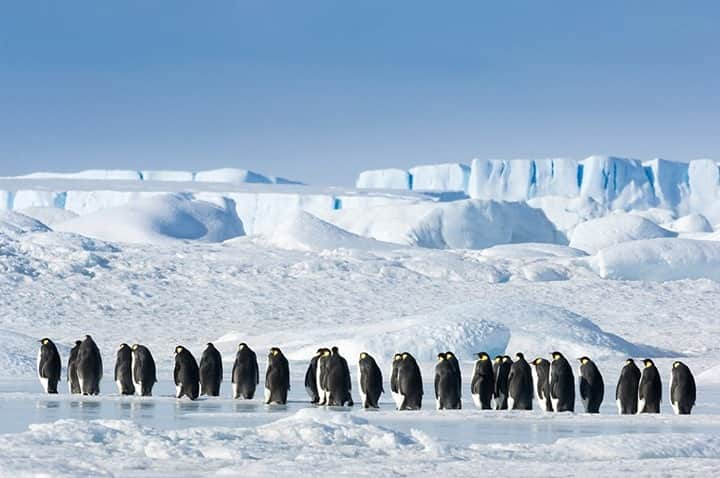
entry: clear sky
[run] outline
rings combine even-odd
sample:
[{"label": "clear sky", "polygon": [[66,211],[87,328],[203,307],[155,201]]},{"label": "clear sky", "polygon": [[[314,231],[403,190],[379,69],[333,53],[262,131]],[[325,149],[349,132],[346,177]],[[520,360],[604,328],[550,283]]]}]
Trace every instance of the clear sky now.
[{"label": "clear sky", "polygon": [[0,1],[0,176],[40,170],[70,171],[89,168],[190,169],[241,167],[322,185],[351,185],[359,170],[440,162],[469,162],[473,157],[502,158],[562,156],[581,158],[594,153],[687,160],[702,157],[720,158],[720,1],[472,1],[468,2],[378,1],[191,1],[175,0],[71,1]]}]

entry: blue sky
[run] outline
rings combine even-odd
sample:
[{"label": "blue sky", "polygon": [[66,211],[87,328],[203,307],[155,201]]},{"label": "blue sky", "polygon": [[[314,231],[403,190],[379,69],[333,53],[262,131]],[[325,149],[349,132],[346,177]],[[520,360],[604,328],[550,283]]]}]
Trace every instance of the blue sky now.
[{"label": "blue sky", "polygon": [[680,160],[708,157],[720,159],[720,51],[717,28],[719,2],[635,1],[584,2],[572,1],[433,2],[245,1],[5,1],[0,0],[0,176],[40,170],[70,171],[89,168],[186,169],[242,167],[319,184],[351,185],[359,170],[437,162],[468,162],[474,157],[505,158],[563,156],[580,158],[596,152],[642,158],[659,156]]}]

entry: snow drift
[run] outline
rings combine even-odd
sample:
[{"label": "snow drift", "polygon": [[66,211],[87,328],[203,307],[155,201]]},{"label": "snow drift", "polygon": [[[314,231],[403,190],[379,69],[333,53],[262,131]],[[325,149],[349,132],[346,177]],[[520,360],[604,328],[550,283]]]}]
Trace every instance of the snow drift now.
[{"label": "snow drift", "polygon": [[190,195],[163,195],[131,202],[125,205],[107,209],[68,220],[58,224],[56,230],[76,233],[91,237],[110,241],[134,243],[161,243],[176,240],[197,240],[207,242],[219,242],[244,234],[242,223],[235,213],[235,206],[229,199],[224,208],[208,202],[196,200]]},{"label": "snow drift", "polygon": [[646,239],[675,237],[677,233],[669,231],[642,217],[629,214],[617,213],[582,223],[575,228],[570,243],[570,247],[580,249],[592,254],[606,247],[625,242]]}]

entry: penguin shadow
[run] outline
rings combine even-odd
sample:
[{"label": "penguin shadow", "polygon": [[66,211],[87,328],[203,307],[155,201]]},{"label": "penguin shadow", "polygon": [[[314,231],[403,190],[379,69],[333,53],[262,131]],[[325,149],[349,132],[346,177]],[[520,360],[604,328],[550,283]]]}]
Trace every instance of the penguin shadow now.
[{"label": "penguin shadow", "polygon": [[250,413],[259,411],[263,408],[259,402],[251,400],[235,400],[233,403],[233,408],[235,412],[240,413]]},{"label": "penguin shadow", "polygon": [[36,408],[39,409],[56,409],[60,408],[61,402],[58,400],[50,400],[38,399],[40,400],[36,400]]}]

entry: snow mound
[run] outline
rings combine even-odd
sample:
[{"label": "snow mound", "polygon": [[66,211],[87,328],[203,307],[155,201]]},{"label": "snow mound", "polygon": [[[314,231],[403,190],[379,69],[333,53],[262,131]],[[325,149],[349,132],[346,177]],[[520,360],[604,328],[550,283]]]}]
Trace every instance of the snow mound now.
[{"label": "snow mound", "polygon": [[604,279],[664,281],[706,278],[720,282],[720,243],[676,238],[674,239],[658,239],[635,241],[616,245],[600,250],[595,257],[590,259],[591,267]]},{"label": "snow mound", "polygon": [[292,214],[289,219],[276,228],[270,233],[261,237],[266,242],[282,249],[306,251],[312,251],[331,250],[341,248],[349,249],[372,250],[397,248],[396,245],[382,242],[354,234],[322,220],[306,212],[300,210]]},{"label": "snow mound", "polygon": [[570,246],[592,254],[604,248],[624,242],[647,239],[675,237],[676,233],[665,229],[647,219],[631,214],[618,213],[588,221],[577,226],[570,242]]},{"label": "snow mound", "polygon": [[169,170],[145,170],[140,172],[141,176],[144,181],[174,181],[189,182],[194,180],[194,173],[189,171]]},{"label": "snow mound", "polygon": [[647,219],[655,223],[655,224],[662,225],[673,222],[677,217],[672,210],[657,208],[652,208],[644,210],[632,210],[627,212]]},{"label": "snow mound", "polygon": [[535,198],[528,201],[529,206],[542,210],[546,216],[555,226],[560,231],[567,237],[572,237],[575,228],[580,224],[586,221],[607,215],[609,211],[607,207],[590,198],[585,198],[579,197],[573,198],[569,198],[558,196],[548,196]]},{"label": "snow mound", "polygon": [[441,164],[417,166],[408,170],[412,179],[412,189],[423,191],[467,191],[469,177],[470,175],[470,168],[464,164],[455,163]]},{"label": "snow mound", "polygon": [[2,347],[0,347],[0,376],[6,377],[17,376],[24,376],[36,374],[35,370],[36,364],[36,358],[39,345],[38,341],[41,337],[34,338],[26,335],[16,333],[6,330],[0,330],[0,337],[2,337]]},{"label": "snow mound", "polygon": [[101,170],[95,169],[69,173],[47,172],[37,172],[17,177],[17,178],[36,179],[72,179],[95,180],[142,180],[140,172],[132,170]]},{"label": "snow mound", "polygon": [[77,214],[69,210],[53,207],[32,207],[17,211],[27,216],[35,219],[50,227],[58,223],[77,217]]},{"label": "snow mound", "polygon": [[213,170],[199,171],[194,174],[194,181],[199,182],[225,183],[230,184],[252,183],[271,184],[301,184],[297,182],[278,177],[268,176],[244,169],[230,168],[222,168]]},{"label": "snow mound", "polygon": [[23,214],[11,211],[0,211],[0,233],[23,234],[33,232],[46,232],[50,230],[45,224],[33,218]]},{"label": "snow mound", "polygon": [[705,217],[700,214],[689,214],[678,219],[667,225],[668,229],[672,230],[679,233],[709,233],[713,232],[713,228],[709,221]]},{"label": "snow mound", "polygon": [[235,213],[235,204],[228,199],[225,208],[203,201],[196,200],[190,195],[177,194],[175,195],[162,195],[134,201],[122,206],[107,209],[75,218],[57,225],[56,230],[70,232],[107,241],[134,243],[164,243],[175,240],[195,240],[207,242],[219,242],[244,234],[242,223]]},{"label": "snow mound", "polygon": [[392,189],[411,190],[411,177],[409,172],[399,169],[380,169],[378,170],[369,170],[361,172],[356,181],[356,188],[379,189]]},{"label": "snow mound", "polygon": [[322,216],[323,219],[356,234],[386,242],[444,249],[482,249],[498,244],[528,242],[564,243],[564,238],[541,211],[532,208],[523,203],[512,203],[478,200],[463,200],[446,203],[424,203],[353,210],[334,211]]}]

